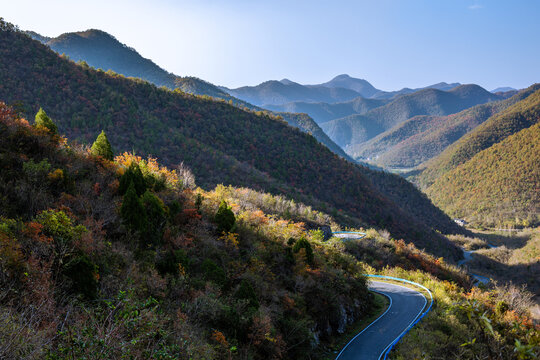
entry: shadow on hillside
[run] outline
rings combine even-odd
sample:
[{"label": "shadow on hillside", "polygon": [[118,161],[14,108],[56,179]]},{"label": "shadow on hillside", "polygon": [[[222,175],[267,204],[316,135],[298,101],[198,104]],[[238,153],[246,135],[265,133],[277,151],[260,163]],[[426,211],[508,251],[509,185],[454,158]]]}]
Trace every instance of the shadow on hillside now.
[{"label": "shadow on hillside", "polygon": [[473,236],[481,239],[492,245],[496,246],[500,246],[504,245],[509,249],[516,249],[524,247],[527,243],[530,238],[531,238],[531,234],[525,233],[520,233],[508,232],[508,234],[499,234],[476,232],[472,232]]},{"label": "shadow on hillside", "polygon": [[540,262],[525,264],[504,264],[481,254],[476,253],[472,255],[472,259],[466,266],[470,272],[488,277],[499,282],[503,282],[507,283],[511,282],[516,285],[526,285],[528,290],[535,295],[537,304],[540,300]]}]

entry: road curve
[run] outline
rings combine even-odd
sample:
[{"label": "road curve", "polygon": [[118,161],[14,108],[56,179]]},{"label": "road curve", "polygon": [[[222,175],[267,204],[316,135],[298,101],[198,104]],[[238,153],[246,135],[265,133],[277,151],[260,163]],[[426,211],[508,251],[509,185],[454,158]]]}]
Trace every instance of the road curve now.
[{"label": "road curve", "polygon": [[350,341],[337,356],[335,360],[377,360],[383,357],[385,351],[422,313],[427,301],[425,297],[419,292],[413,289],[403,286],[384,282],[374,281],[370,281],[369,289],[387,296],[390,300],[390,305],[384,313]]}]

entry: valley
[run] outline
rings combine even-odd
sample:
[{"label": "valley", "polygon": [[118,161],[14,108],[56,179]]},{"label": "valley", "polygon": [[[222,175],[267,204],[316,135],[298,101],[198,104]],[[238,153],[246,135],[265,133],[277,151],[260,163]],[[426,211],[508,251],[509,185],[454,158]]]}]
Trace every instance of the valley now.
[{"label": "valley", "polygon": [[[303,31],[267,37],[276,26],[251,20],[261,15],[249,4],[231,6],[201,4],[132,4],[129,9],[146,8],[149,18],[166,8],[185,22],[160,19],[161,27],[133,28],[133,37],[109,21],[97,22],[90,29],[76,32],[56,21],[61,33],[39,21],[24,30],[0,17],[0,359],[199,359],[204,360],[343,359],[536,359],[540,351],[540,87],[533,75],[526,76],[528,83],[511,81],[488,66],[491,81],[479,81],[485,74],[457,76],[460,65],[431,73],[443,62],[425,55],[421,73],[395,80],[395,69],[415,70],[408,59],[415,51],[400,49],[400,65],[379,47],[377,62],[394,64],[373,73],[368,66],[365,79],[337,72],[352,46],[323,70],[319,62],[338,48],[338,37],[310,40]],[[214,15],[214,22],[237,18],[215,29],[195,9]],[[237,64],[231,65],[231,30],[245,27],[234,37]],[[293,64],[302,64],[290,77],[278,76]],[[365,52],[352,70],[375,55]],[[226,74],[236,80],[220,83],[216,74]],[[302,54],[299,49],[314,44],[324,44]],[[182,49],[173,60],[162,55]],[[188,70],[195,64],[209,72]],[[295,46],[280,47],[295,38]],[[324,21],[334,21],[329,11]],[[215,74],[204,81],[201,74]],[[61,9],[74,16],[73,8]]]}]

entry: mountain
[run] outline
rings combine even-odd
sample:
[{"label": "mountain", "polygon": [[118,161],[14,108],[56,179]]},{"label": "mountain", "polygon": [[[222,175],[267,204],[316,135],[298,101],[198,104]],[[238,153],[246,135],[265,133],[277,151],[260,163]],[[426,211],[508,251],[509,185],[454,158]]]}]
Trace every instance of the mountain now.
[{"label": "mountain", "polygon": [[429,188],[437,179],[470,159],[478,153],[503,140],[508,136],[531,126],[538,122],[540,109],[540,84],[536,84],[527,89],[534,91],[528,96],[490,118],[443,151],[440,155],[424,163],[415,174],[411,174],[412,180],[423,189]]},{"label": "mountain", "polygon": [[340,147],[347,148],[362,143],[395,126],[410,118],[420,115],[448,115],[479,104],[502,99],[502,97],[491,93],[477,85],[461,85],[449,91],[445,91],[434,89],[424,89],[411,94],[401,96],[386,105],[373,109],[362,115],[353,115],[321,124],[323,129]]},{"label": "mountain", "polygon": [[[276,194],[282,194],[320,209],[329,209],[346,222],[384,225],[396,237],[412,241],[429,251],[451,257],[459,257],[459,251],[432,229],[448,233],[463,231],[410,184],[401,189],[394,187],[386,194],[376,189],[370,178],[373,171],[340,158],[310,136],[292,127],[275,117],[243,110],[224,102],[157,87],[147,82],[93,69],[83,64],[79,65],[59,56],[47,47],[17,31],[0,31],[0,98],[9,103],[22,104],[26,113],[33,114],[42,106],[56,122],[61,132],[84,143],[92,141],[101,130],[105,130],[111,143],[120,152],[136,149],[139,154],[158,156],[167,165],[175,166],[183,162],[192,169],[201,186],[211,188],[220,183],[253,188]],[[393,200],[401,190],[414,199],[414,207],[406,202],[398,203]],[[397,176],[387,174],[382,176],[389,183],[396,183]]]},{"label": "mountain", "polygon": [[350,148],[350,152],[353,157],[359,159],[369,159],[378,165],[393,167],[414,167],[436,156],[453,143],[495,114],[522,100],[540,88],[540,85],[535,85],[521,91],[511,98],[474,106],[458,113],[445,116],[416,116],[382,133],[365,143]]},{"label": "mountain", "polygon": [[462,217],[477,224],[492,226],[516,225],[521,226],[533,226],[540,221],[539,211],[540,201],[538,197],[538,187],[540,183],[540,140],[538,124],[540,119],[540,91],[536,85],[536,91],[524,99],[493,116],[448,148],[437,157],[427,162],[412,178],[439,206],[452,215]]},{"label": "mountain", "polygon": [[[9,330],[2,333],[1,359],[96,359],[96,354],[105,359],[134,358],[157,359],[254,359],[326,359],[335,356],[336,344],[344,343],[343,330],[371,321],[385,310],[383,296],[369,292],[365,269],[381,274],[406,278],[428,286],[440,299],[427,320],[419,324],[422,333],[431,334],[443,324],[452,337],[443,345],[452,358],[466,339],[476,338],[481,358],[488,358],[492,343],[528,343],[531,319],[512,317],[495,310],[493,304],[504,295],[515,297],[515,292],[493,289],[471,291],[471,281],[464,271],[401,240],[390,239],[386,232],[367,227],[363,241],[324,240],[321,231],[309,231],[327,223],[339,229],[332,217],[290,199],[248,189],[220,186],[209,192],[196,187],[187,167],[180,174],[151,158],[145,159],[125,153],[112,161],[39,126],[33,126],[0,101],[0,221],[1,315]],[[465,297],[487,310],[481,312],[500,333],[488,339],[462,302]],[[430,358],[440,353],[440,338],[437,334],[407,343],[408,348],[423,350],[427,338]],[[530,273],[529,262],[499,268],[515,276]],[[535,258],[533,241],[515,253],[517,259]],[[508,360],[515,353],[512,347],[501,345],[497,353]],[[508,300],[508,311],[524,310]],[[59,331],[59,323],[67,330]]]},{"label": "mountain", "polygon": [[514,91],[518,90],[517,89],[510,87],[499,87],[490,91],[493,93],[504,92]]},{"label": "mountain", "polygon": [[461,85],[460,83],[451,83],[442,82],[435,84],[424,87],[412,89],[410,88],[404,88],[400,90],[396,91],[380,91],[370,96],[375,99],[394,99],[399,96],[413,93],[421,90],[428,89],[435,89],[439,90],[448,91],[452,89]]},{"label": "mountain", "polygon": [[317,85],[314,85],[314,87],[340,88],[349,89],[357,92],[361,96],[365,98],[369,98],[381,91],[374,87],[367,81],[363,79],[359,79],[353,78],[346,74],[342,74],[337,76],[328,82]]},{"label": "mountain", "polygon": [[[111,70],[128,77],[134,77],[146,80],[158,86],[164,86],[172,90],[178,88],[187,93],[198,95],[203,95],[231,102],[235,105],[257,111],[266,111],[232,96],[210,83],[195,77],[180,77],[166,71],[148,59],[143,58],[136,50],[121,43],[111,35],[99,30],[86,30],[88,31],[63,34],[56,38],[45,37],[30,31],[25,32],[31,37],[45,44],[58,53],[67,55],[76,62],[83,61],[97,69]],[[302,116],[302,121],[298,121],[299,115],[280,112],[280,116],[291,125],[311,134],[318,140],[340,156],[350,159],[346,153],[338,146],[309,118]]]},{"label": "mountain", "polygon": [[[319,233],[307,231],[307,222],[320,227],[320,221],[332,221],[331,217],[284,198],[250,190],[220,186],[214,191],[190,191],[197,186],[183,181],[184,177],[153,159],[145,160],[125,154],[112,161],[94,155],[86,149],[42,128],[32,126],[0,101],[0,165],[0,250],[2,314],[12,330],[2,333],[1,359],[90,358],[118,359],[129,356],[151,359],[225,359],[231,354],[228,347],[216,346],[215,338],[234,343],[238,351],[252,359],[282,358],[310,360],[318,345],[324,347],[347,325],[370,316],[375,305],[362,272],[364,268],[343,248],[338,250],[332,242],[324,242]],[[453,275],[446,266],[423,254],[421,260],[442,278]],[[391,254],[391,265],[413,266],[413,262]],[[77,343],[57,326],[62,323],[77,335]],[[233,218],[234,230],[223,223],[221,213]],[[132,186],[121,190],[127,178]]]},{"label": "mountain", "polygon": [[293,102],[280,105],[264,105],[267,109],[275,111],[280,111],[301,113],[305,113],[310,116],[319,124],[335,119],[344,117],[355,114],[363,114],[375,108],[383,105],[387,103],[387,100],[368,99],[363,97],[358,97],[347,102],[331,103],[320,102],[316,103],[302,102]]},{"label": "mountain", "polygon": [[63,34],[55,38],[47,38],[33,32],[28,32],[29,35],[35,39],[42,42],[60,54],[67,54],[74,62],[84,61],[93,67],[105,70],[110,70],[122,74],[127,77],[136,77],[153,83],[159,86],[165,86],[174,90],[175,84],[176,76],[168,72],[161,68],[149,59],[142,57],[136,50],[121,43],[113,36],[103,31],[94,29],[84,31],[68,33]]},{"label": "mountain", "polygon": [[342,88],[332,88],[321,86],[306,86],[288,80],[284,82],[281,81],[271,80],[262,83],[256,86],[246,86],[234,89],[221,88],[230,94],[240,99],[259,106],[265,107],[269,105],[278,105],[290,102],[302,101],[305,102],[324,102],[331,103],[347,101],[357,97],[361,94],[353,90]]},{"label": "mountain", "polygon": [[440,177],[427,189],[427,193],[434,202],[452,216],[466,219],[470,224],[494,227],[516,226],[521,227],[534,227],[540,224],[540,151],[540,122],[508,136],[501,141],[477,153],[464,163],[449,171]]}]

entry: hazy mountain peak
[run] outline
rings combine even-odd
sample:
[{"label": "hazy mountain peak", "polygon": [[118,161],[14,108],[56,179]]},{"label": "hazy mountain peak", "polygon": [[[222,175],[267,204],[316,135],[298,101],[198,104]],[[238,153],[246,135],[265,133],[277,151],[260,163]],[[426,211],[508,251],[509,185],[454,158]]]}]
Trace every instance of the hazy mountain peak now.
[{"label": "hazy mountain peak", "polygon": [[279,81],[279,82],[285,85],[288,85],[297,84],[297,83],[290,80],[286,78],[283,79]]},{"label": "hazy mountain peak", "polygon": [[499,87],[490,91],[493,93],[502,92],[514,91],[517,91],[517,89],[510,87]]},{"label": "hazy mountain peak", "polygon": [[342,75],[338,75],[331,80],[331,81],[351,79],[353,78],[349,75],[347,74],[340,74]]},{"label": "hazy mountain peak", "polygon": [[370,97],[376,93],[380,91],[374,87],[367,81],[363,79],[354,78],[346,74],[342,74],[335,77],[328,82],[318,85],[320,86],[332,88],[343,88],[351,90],[358,92],[361,96],[366,97]]}]

